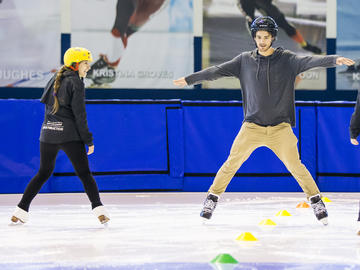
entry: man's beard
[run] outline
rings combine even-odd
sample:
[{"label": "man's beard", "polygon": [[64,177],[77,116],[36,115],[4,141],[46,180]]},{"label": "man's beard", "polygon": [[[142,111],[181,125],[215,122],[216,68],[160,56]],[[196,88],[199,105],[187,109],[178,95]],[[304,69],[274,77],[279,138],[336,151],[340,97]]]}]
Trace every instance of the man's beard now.
[{"label": "man's beard", "polygon": [[270,46],[266,46],[262,47],[263,46],[258,46],[259,51],[265,52],[270,49]]}]

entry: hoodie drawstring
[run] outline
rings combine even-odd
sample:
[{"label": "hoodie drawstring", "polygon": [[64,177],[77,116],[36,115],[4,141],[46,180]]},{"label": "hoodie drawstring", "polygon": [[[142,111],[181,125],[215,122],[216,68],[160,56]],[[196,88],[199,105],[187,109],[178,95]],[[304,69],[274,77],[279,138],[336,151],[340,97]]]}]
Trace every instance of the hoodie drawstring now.
[{"label": "hoodie drawstring", "polygon": [[[269,96],[271,95],[270,82],[270,56],[265,58],[267,58],[267,89]],[[259,80],[260,64],[261,60],[260,58],[262,57],[256,57],[257,66],[256,79]]]}]

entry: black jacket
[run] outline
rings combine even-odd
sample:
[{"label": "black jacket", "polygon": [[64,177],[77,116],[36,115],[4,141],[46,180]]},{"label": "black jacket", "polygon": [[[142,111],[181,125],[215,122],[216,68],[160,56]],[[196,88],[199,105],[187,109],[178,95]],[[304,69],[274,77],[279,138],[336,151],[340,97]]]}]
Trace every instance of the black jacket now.
[{"label": "black jacket", "polygon": [[350,130],[350,136],[352,139],[356,139],[359,136],[360,132],[360,94],[358,91],[357,101],[355,107],[354,113],[353,113],[351,118],[349,132]]},{"label": "black jacket", "polygon": [[59,103],[59,110],[53,115],[51,114],[52,108],[54,102],[53,91],[54,82],[57,74],[47,83],[40,101],[46,105],[44,121],[42,125],[40,137],[41,142],[57,144],[73,141],[82,141],[89,146],[93,145],[93,138],[92,133],[89,132],[85,107],[85,90],[83,81],[80,78],[77,72],[69,70],[64,72],[57,95]]},{"label": "black jacket", "polygon": [[295,98],[294,83],[297,75],[309,69],[317,67],[332,67],[336,66],[336,58],[339,56],[299,56],[290,51],[281,48],[277,48],[272,55],[265,57],[258,54],[257,49],[249,52],[244,52],[233,59],[220,65],[214,66],[192,74],[185,78],[188,85],[197,84],[203,81],[208,81],[215,80],[222,77],[235,77],[240,80],[243,100],[244,121],[255,123],[262,126],[273,126],[285,121],[295,127]]}]

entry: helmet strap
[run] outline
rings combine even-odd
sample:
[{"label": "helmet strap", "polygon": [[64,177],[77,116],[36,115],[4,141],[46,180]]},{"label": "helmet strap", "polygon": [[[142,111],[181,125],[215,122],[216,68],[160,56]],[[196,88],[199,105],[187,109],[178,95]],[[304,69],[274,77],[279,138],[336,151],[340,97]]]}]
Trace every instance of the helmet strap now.
[{"label": "helmet strap", "polygon": [[[79,67],[79,63],[77,61],[76,63],[73,63],[73,64],[69,66],[72,70],[77,71],[78,71]],[[74,65],[75,64],[75,67]]]}]

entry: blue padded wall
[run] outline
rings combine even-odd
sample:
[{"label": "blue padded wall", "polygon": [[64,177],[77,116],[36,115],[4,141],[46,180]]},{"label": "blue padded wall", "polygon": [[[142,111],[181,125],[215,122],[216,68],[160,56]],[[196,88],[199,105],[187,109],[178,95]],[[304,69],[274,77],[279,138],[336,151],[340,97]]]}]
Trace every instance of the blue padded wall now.
[{"label": "blue padded wall", "polygon": [[350,143],[349,126],[351,116],[354,110],[353,103],[344,102],[338,103],[325,103],[318,107],[317,119],[318,127],[317,133],[318,157],[318,178],[319,188],[324,191],[331,191],[356,192],[360,192],[360,148],[355,146]]},{"label": "blue padded wall", "polygon": [[318,115],[317,119],[318,123],[318,134],[317,138],[318,142],[318,173],[360,173],[360,151],[359,147],[355,147],[350,143],[349,126],[351,115],[354,111],[354,107],[339,107],[330,105],[328,106],[318,106]]},{"label": "blue padded wall", "polygon": [[[216,173],[229,154],[232,143],[239,131],[243,120],[243,115],[241,103],[237,102],[230,103],[216,103],[219,105],[208,103],[198,103],[187,102],[183,103],[184,117],[185,149],[186,160],[185,158],[185,173]],[[287,173],[286,168],[270,149],[262,147],[254,151],[253,153],[240,169],[238,173],[259,173],[263,172],[270,173]]]},{"label": "blue padded wall", "polygon": [[[101,191],[136,190],[160,190],[205,191],[209,188],[217,171],[228,156],[232,143],[240,128],[243,120],[242,104],[237,101],[232,102],[154,101],[90,101],[87,105],[89,128],[94,133],[95,153],[89,157],[90,166]],[[354,103],[332,103],[302,102],[297,104],[296,109],[297,126],[293,129],[299,140],[299,148],[301,159],[318,183],[321,191],[360,191],[359,179],[360,173],[360,148],[352,146],[349,142],[348,126],[353,109]],[[43,105],[37,100],[0,100],[0,123],[2,127],[0,155],[0,193],[22,193],[32,176],[36,174],[39,166],[39,139],[40,128],[43,118]],[[282,163],[271,150],[262,147],[256,150],[243,165],[228,187],[227,191],[301,191],[298,185]],[[83,191],[82,185],[65,154],[60,151],[54,174],[44,186],[41,192],[74,192]]]},{"label": "blue padded wall", "polygon": [[[217,171],[226,159],[229,154],[232,143],[240,129],[243,119],[243,114],[241,102],[183,102],[184,118],[185,148],[185,173],[187,176],[184,181],[184,190],[189,191],[203,191],[209,188]],[[260,147],[254,151],[247,161],[246,160],[234,178],[228,186],[227,191],[271,191],[277,190],[288,191],[301,191],[300,187],[283,164],[271,150],[264,147]],[[316,139],[314,133],[316,127],[315,108],[312,103],[302,103],[297,106],[296,111],[297,125],[294,129],[295,134],[299,139],[299,149],[303,163],[307,166],[314,178],[316,178]]]},{"label": "blue padded wall", "polygon": [[297,123],[296,127],[294,131],[299,140],[298,147],[301,159],[303,163],[307,168],[312,175],[314,179],[316,179],[317,169],[317,144],[316,129],[317,125],[316,112],[316,106],[312,103],[308,103],[302,102],[297,104],[296,109],[296,115]]},{"label": "blue padded wall", "polygon": [[[168,171],[167,156],[167,137],[166,116],[165,112],[166,104],[102,104],[88,104],[87,108],[89,127],[94,137],[95,153],[89,156],[90,165],[92,170],[97,172],[138,171]],[[62,153],[59,157],[56,165],[55,172],[66,172],[73,171],[72,166],[66,155]]]},{"label": "blue padded wall", "polygon": [[169,173],[171,177],[182,178],[184,175],[184,142],[183,119],[183,111],[181,107],[168,107],[166,111],[167,123],[168,155],[169,161],[168,159],[169,165],[168,163],[169,169]]},{"label": "blue padded wall", "polygon": [[[38,139],[40,134],[39,130],[43,119],[43,107],[39,102],[35,102],[31,100],[0,100],[0,125],[2,128],[1,136],[0,159],[0,193],[6,193],[11,192],[15,193],[24,190],[27,183],[33,175],[35,175],[39,167],[39,144]],[[43,187],[43,191],[49,191],[49,185],[47,184]]]}]

